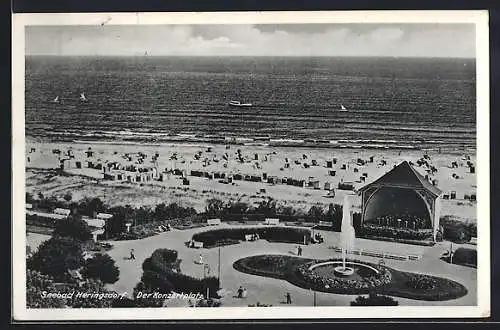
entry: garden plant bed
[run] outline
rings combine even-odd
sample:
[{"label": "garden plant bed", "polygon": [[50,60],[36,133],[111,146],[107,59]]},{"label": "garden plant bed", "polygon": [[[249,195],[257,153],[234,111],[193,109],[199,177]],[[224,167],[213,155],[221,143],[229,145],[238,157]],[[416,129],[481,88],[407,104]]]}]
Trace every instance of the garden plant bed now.
[{"label": "garden plant bed", "polygon": [[316,275],[311,276],[309,269],[312,264],[329,261],[340,261],[340,259],[322,260],[315,260],[284,255],[259,255],[239,259],[233,264],[233,268],[241,272],[255,275],[275,278],[285,280],[301,288],[330,293],[355,295],[359,294],[376,293],[397,297],[429,301],[442,301],[460,298],[468,293],[464,286],[457,282],[443,278],[428,275],[405,272],[388,267],[351,259],[347,262],[359,262],[378,269],[381,276],[374,278],[370,278],[357,284],[349,280],[339,279],[327,281]]},{"label": "garden plant bed", "polygon": [[203,232],[194,234],[191,240],[198,242],[203,242],[204,247],[209,248],[218,246],[218,242],[230,239],[232,240],[245,241],[245,235],[249,235],[258,234],[260,238],[272,242],[276,242],[302,244],[304,243],[304,235],[306,238],[306,242],[309,243],[311,238],[311,232],[309,229],[288,227],[250,227],[246,228],[230,228],[210,230]]},{"label": "garden plant bed", "polygon": [[255,275],[287,280],[286,271],[292,269],[296,266],[304,263],[314,261],[311,259],[306,259],[285,255],[259,255],[257,256],[252,256],[240,259],[233,263],[233,268],[241,272]]},{"label": "garden plant bed", "polygon": [[415,245],[424,246],[434,246],[436,242],[425,240],[421,240],[401,239],[388,237],[376,236],[360,235],[356,237],[365,239],[376,240],[380,241],[395,242],[399,243]]}]

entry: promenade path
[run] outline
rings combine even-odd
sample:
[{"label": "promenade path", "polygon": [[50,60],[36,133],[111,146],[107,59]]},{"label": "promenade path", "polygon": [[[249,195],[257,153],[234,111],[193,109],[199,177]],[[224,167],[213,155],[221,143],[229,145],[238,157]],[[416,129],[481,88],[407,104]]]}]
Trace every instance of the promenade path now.
[{"label": "promenade path", "polygon": [[[221,286],[231,293],[224,298],[224,306],[245,306],[258,303],[276,306],[284,304],[286,291],[291,293],[293,305],[312,306],[314,301],[313,292],[294,286],[286,281],[241,273],[233,269],[232,264],[238,259],[252,255],[271,254],[296,255],[296,244],[280,243],[270,243],[264,240],[221,247]],[[195,262],[202,253],[204,262],[210,264],[210,275],[218,276],[218,248],[208,249],[195,249],[186,247],[185,242],[189,241],[194,233],[210,229],[206,227],[186,230],[175,230],[140,240],[111,242],[115,247],[108,252],[120,269],[120,279],[108,288],[121,292],[127,292],[131,298],[135,286],[141,278],[143,261],[159,248],[175,249],[182,260],[180,267],[183,273],[199,278],[203,278],[203,267]],[[387,265],[399,270],[417,272],[444,277],[461,283],[469,290],[467,295],[456,300],[432,302],[397,298],[401,305],[475,305],[477,300],[476,295],[476,269],[458,265],[451,265],[439,259],[440,255],[449,247],[449,243],[439,243],[432,247],[426,247],[362,239],[356,239],[355,246],[362,249],[402,254],[422,255],[422,261],[406,261],[386,260]],[[325,259],[341,255],[328,247],[339,244],[339,233],[323,231],[319,231],[325,239],[325,243],[305,246],[303,250],[303,257],[310,258]],[[316,306],[347,306],[357,296],[324,293],[316,292]],[[248,297],[244,299],[234,298],[239,285],[248,289]],[[378,262],[380,258],[354,256],[358,259],[374,262]],[[130,249],[134,249],[136,260],[128,260]],[[221,228],[232,227],[228,225],[220,225]]]},{"label": "promenade path", "polygon": [[[239,244],[221,247],[221,286],[230,292],[224,299],[224,306],[245,306],[258,303],[276,306],[284,305],[286,292],[290,292],[292,299],[292,305],[312,306],[314,302],[313,292],[293,285],[283,280],[246,274],[233,269],[232,264],[238,259],[252,255],[269,254],[295,255],[297,244],[271,243],[263,240],[252,242],[243,242]],[[186,247],[185,242],[189,241],[194,233],[215,228],[215,226],[184,230],[175,230],[140,240],[120,241],[109,241],[115,246],[108,253],[115,261],[120,270],[119,281],[107,287],[120,293],[126,292],[132,298],[133,289],[142,277],[142,262],[158,248],[176,249],[181,260],[180,268],[183,273],[199,278],[203,278],[203,266],[196,263],[202,253],[204,262],[210,264],[210,275],[218,276],[218,248],[208,249],[195,249]],[[449,264],[439,259],[442,253],[450,247],[448,242],[439,243],[432,247],[427,247],[362,239],[356,238],[355,248],[389,253],[422,255],[422,260],[414,261],[385,260],[387,265],[399,270],[416,272],[439,276],[454,280],[464,285],[468,290],[468,295],[457,299],[446,301],[423,301],[400,298],[396,298],[401,305],[445,305],[466,306],[475,305],[477,300],[477,269],[468,267]],[[339,233],[314,230],[321,233],[325,240],[323,244],[303,246],[303,257],[321,259],[341,256],[330,247],[339,244]],[[347,306],[356,296],[316,292],[316,306]],[[34,252],[39,244],[51,236],[41,234],[29,233],[26,241]],[[239,285],[248,289],[248,297],[244,299],[234,298]],[[379,258],[360,256],[353,256],[357,259],[378,263]],[[135,260],[127,260],[131,249],[135,250]],[[216,228],[243,227],[242,225],[234,226],[223,224]]]}]

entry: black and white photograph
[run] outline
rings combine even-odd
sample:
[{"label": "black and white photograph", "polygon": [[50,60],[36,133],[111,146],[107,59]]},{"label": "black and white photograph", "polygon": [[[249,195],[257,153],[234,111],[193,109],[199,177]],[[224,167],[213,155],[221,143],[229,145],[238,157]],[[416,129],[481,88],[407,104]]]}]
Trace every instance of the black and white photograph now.
[{"label": "black and white photograph", "polygon": [[325,12],[98,14],[21,14],[13,16],[13,171],[14,317],[27,320],[170,319],[422,317],[485,317],[489,315],[489,197],[488,14],[482,11],[442,12],[408,12],[349,13]]}]

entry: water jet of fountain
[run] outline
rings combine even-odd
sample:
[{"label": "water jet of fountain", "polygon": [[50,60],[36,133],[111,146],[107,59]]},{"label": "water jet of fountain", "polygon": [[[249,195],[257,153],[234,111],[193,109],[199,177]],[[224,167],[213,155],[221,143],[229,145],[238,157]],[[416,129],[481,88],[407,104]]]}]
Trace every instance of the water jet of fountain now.
[{"label": "water jet of fountain", "polygon": [[344,196],[343,211],[343,215],[340,234],[341,238],[342,260],[342,271],[346,272],[351,270],[346,266],[346,261],[347,251],[352,249],[354,245],[355,236],[355,232],[352,223],[351,204],[348,193]]}]

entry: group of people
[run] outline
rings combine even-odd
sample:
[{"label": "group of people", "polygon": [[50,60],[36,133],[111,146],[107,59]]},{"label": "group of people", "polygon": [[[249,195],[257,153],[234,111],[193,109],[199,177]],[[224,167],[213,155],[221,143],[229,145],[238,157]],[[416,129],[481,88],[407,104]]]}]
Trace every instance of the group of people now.
[{"label": "group of people", "polygon": [[248,240],[253,241],[255,241],[260,239],[260,237],[257,233],[253,233],[255,234],[247,235],[245,236],[249,236],[250,239]]},{"label": "group of people", "polygon": [[237,291],[238,295],[236,296],[239,298],[246,298],[247,296],[247,289],[241,286],[240,286]]},{"label": "group of people", "polygon": [[313,240],[312,238],[313,243],[323,243],[324,241],[324,239],[320,233],[316,233],[313,238]]},{"label": "group of people", "polygon": [[431,224],[429,219],[426,219],[418,215],[414,214],[400,214],[396,215],[386,215],[377,217],[366,222],[372,224],[382,226],[393,227],[397,228],[399,227],[403,228],[416,229],[427,229],[431,228]]}]

